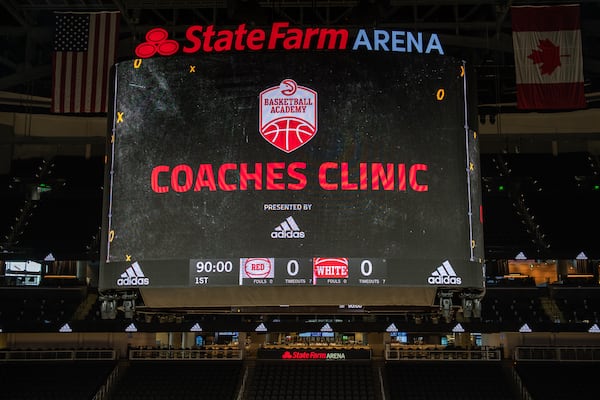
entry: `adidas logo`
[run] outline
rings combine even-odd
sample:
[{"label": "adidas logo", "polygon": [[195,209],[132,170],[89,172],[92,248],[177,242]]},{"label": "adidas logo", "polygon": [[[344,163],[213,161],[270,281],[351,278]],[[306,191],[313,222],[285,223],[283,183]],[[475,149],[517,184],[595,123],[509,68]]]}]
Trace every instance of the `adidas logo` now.
[{"label": "adidas logo", "polygon": [[260,323],[255,329],[256,332],[266,332],[268,331],[266,325],[265,327],[264,323]]},{"label": "adidas logo", "polygon": [[519,332],[524,333],[531,333],[532,331],[532,330],[526,322],[519,330]]},{"label": "adidas logo", "polygon": [[448,260],[446,260],[434,271],[428,279],[428,283],[431,285],[459,285],[462,283],[462,279],[456,273]]},{"label": "adidas logo", "polygon": [[282,223],[275,227],[273,232],[271,232],[271,238],[278,239],[278,238],[287,239],[293,239],[297,238],[301,239],[305,237],[305,232],[301,231],[293,217],[289,216]]},{"label": "adidas logo", "polygon": [[136,260],[131,266],[127,268],[125,272],[121,274],[120,278],[117,279],[117,286],[144,286],[149,285],[150,281],[144,274],[140,266]]}]

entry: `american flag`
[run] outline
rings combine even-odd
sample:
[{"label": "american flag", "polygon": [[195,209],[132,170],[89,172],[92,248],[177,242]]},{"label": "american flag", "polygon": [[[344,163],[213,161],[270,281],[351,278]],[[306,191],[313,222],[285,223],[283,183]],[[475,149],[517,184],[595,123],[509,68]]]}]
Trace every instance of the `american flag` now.
[{"label": "american flag", "polygon": [[55,13],[55,31],[53,61],[53,83],[51,113],[102,113],[107,112],[108,94],[108,84],[111,66],[115,63],[117,46],[119,21],[120,14],[116,12],[100,12],[96,13]]}]

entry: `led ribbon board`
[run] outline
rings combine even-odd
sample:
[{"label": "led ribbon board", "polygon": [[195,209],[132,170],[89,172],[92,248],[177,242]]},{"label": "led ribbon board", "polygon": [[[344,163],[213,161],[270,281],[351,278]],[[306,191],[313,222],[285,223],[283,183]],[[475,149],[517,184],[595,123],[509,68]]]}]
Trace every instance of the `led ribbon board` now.
[{"label": "led ribbon board", "polygon": [[260,286],[425,286],[482,287],[483,244],[480,211],[479,169],[476,133],[468,129],[464,66],[461,61],[444,55],[358,51],[268,51],[195,54],[133,60],[116,64],[113,118],[107,175],[101,286],[111,288],[129,287]]}]

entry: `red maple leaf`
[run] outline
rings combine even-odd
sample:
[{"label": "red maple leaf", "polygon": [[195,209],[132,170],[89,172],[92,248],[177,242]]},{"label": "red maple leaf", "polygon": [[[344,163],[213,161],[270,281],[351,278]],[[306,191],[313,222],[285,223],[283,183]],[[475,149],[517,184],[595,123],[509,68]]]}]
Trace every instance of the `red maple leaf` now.
[{"label": "red maple leaf", "polygon": [[546,74],[551,75],[557,67],[561,66],[560,55],[560,47],[555,45],[549,39],[539,40],[538,48],[539,50],[533,50],[531,54],[526,57],[530,59],[536,64],[541,64],[540,67],[542,75]]}]

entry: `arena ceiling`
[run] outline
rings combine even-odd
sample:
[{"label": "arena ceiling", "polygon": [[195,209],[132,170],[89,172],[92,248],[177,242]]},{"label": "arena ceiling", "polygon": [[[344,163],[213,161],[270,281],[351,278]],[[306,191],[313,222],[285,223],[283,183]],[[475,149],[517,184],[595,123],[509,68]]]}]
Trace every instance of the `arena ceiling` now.
[{"label": "arena ceiling", "polygon": [[[173,0],[169,1],[147,0],[0,0],[0,37],[3,43],[0,55],[0,91],[50,98],[54,11],[85,11],[118,10],[122,13],[118,59],[132,58],[133,50],[150,27],[165,26],[174,38],[182,38],[187,27],[194,24],[205,25],[214,24],[221,27],[233,26],[243,22],[249,25],[264,26],[276,21],[288,21],[295,26],[312,26],[377,27],[436,32],[449,52],[459,55],[470,61],[477,73],[478,105],[486,113],[493,113],[495,108],[502,107],[504,111],[514,111],[515,97],[515,78],[511,31],[510,7],[514,5],[579,3],[581,7],[585,86],[589,107],[596,107],[600,100],[600,58],[597,45],[600,34],[600,4],[597,0],[565,1],[455,0],[326,0],[322,1],[308,0]],[[0,99],[0,111],[12,111],[15,107]]]}]

